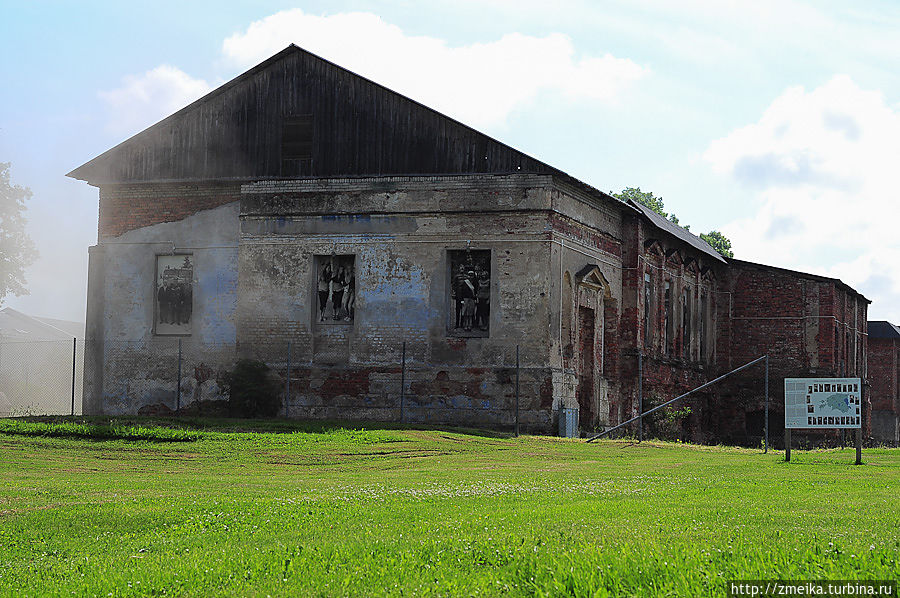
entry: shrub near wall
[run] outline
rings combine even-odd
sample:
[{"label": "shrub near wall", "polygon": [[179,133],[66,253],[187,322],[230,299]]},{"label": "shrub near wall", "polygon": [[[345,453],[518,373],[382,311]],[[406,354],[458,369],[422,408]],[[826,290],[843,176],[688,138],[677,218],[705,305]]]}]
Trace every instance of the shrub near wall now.
[{"label": "shrub near wall", "polygon": [[224,376],[223,385],[223,391],[228,396],[229,410],[233,416],[246,418],[267,417],[275,417],[282,405],[278,395],[278,384],[274,379],[269,367],[262,361],[247,359],[241,359],[236,364],[233,370]]}]

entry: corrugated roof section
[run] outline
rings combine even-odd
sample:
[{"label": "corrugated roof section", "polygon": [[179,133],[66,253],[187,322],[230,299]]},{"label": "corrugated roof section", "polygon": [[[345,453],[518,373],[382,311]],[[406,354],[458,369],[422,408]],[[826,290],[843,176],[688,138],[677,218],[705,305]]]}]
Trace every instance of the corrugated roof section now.
[{"label": "corrugated roof section", "polygon": [[649,208],[637,202],[629,200],[629,204],[636,208],[656,226],[701,251],[723,263],[727,263],[723,256],[717,252],[714,248],[697,236],[694,235],[685,229],[675,224]]}]

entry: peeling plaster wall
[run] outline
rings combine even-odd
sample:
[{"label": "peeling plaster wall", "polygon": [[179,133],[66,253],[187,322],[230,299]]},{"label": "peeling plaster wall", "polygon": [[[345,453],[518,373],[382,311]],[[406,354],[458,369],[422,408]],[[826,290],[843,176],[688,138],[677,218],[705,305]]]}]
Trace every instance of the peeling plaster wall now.
[{"label": "peeling plaster wall", "polygon": [[[241,214],[240,285],[238,331],[243,351],[286,368],[287,344],[291,343],[292,375],[291,413],[302,416],[400,419],[401,353],[406,342],[405,420],[481,425],[509,425],[514,421],[516,344],[520,346],[520,421],[533,429],[549,430],[552,417],[551,349],[556,331],[551,328],[550,207],[551,178],[526,175],[505,176],[395,177],[393,183],[382,180],[330,180],[323,189],[321,181],[267,182],[245,186]],[[448,333],[450,309],[448,251],[469,249],[491,251],[491,294],[490,335],[486,338],[463,338]],[[356,279],[356,318],[350,326],[317,322],[314,257],[333,255],[355,255]]]},{"label": "peeling plaster wall", "polygon": [[106,239],[91,250],[88,321],[87,326],[89,347],[85,383],[91,394],[86,400],[85,412],[112,414],[135,413],[143,407],[158,404],[174,410],[176,406],[178,367],[178,337],[154,335],[156,255],[191,254],[194,264],[192,335],[182,337],[181,406],[194,400],[216,398],[215,381],[197,373],[194,368],[217,370],[231,366],[236,338],[235,316],[237,304],[238,201],[223,206],[196,213],[176,222],[156,224],[132,230],[112,239]]}]

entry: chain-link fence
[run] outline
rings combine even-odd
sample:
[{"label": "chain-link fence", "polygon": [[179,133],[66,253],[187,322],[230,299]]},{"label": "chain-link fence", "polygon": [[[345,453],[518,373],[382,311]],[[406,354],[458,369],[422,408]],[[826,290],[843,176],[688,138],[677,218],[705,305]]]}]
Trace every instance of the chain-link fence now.
[{"label": "chain-link fence", "polygon": [[141,341],[0,342],[0,415],[103,414],[168,415],[178,413],[227,416],[227,396],[223,388],[226,377],[241,357],[266,362],[281,394],[281,416],[295,418],[449,424],[479,427],[545,429],[550,428],[548,396],[552,387],[550,370],[511,344],[484,354],[470,351],[457,338],[441,342],[418,340],[381,340],[379,346],[361,348],[332,339],[315,338],[308,342],[270,342],[243,345],[198,343],[189,338],[157,338]]},{"label": "chain-link fence", "polygon": [[84,342],[74,340],[60,341],[12,341],[0,342],[0,416],[11,416],[41,414],[75,414],[81,411],[83,388]]}]

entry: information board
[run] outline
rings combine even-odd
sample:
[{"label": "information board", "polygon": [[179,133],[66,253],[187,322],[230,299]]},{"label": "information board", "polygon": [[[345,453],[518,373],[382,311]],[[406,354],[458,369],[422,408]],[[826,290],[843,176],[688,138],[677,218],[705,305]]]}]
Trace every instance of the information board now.
[{"label": "information board", "polygon": [[785,428],[793,429],[861,428],[861,378],[785,378]]}]

